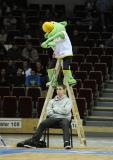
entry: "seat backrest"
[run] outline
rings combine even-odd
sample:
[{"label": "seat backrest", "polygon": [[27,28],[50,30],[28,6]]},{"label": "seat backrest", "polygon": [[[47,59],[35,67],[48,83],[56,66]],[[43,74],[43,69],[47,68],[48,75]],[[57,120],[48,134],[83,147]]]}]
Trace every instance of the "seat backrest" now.
[{"label": "seat backrest", "polygon": [[41,114],[43,106],[45,101],[45,97],[38,97],[37,109],[37,113],[38,117],[39,118]]},{"label": "seat backrest", "polygon": [[76,98],[77,105],[80,116],[80,118],[85,119],[87,118],[88,114],[87,107],[87,103],[85,98]]},{"label": "seat backrest", "polygon": [[81,63],[80,66],[80,71],[87,71],[89,73],[93,68],[93,67],[92,63]]},{"label": "seat backrest", "polygon": [[2,110],[3,108],[3,116],[6,117],[16,117],[17,115],[16,116],[17,110],[17,101],[16,96],[4,96],[3,99]]},{"label": "seat backrest", "polygon": [[90,51],[89,47],[78,47],[77,49],[77,53],[85,55],[85,56],[89,54],[90,52]]},{"label": "seat backrest", "polygon": [[94,47],[92,48],[91,49],[91,54],[93,55],[97,54],[95,55],[102,56],[100,55],[104,54],[104,49],[100,47]]},{"label": "seat backrest", "polygon": [[78,95],[78,97],[83,98],[85,98],[87,103],[87,107],[89,111],[90,110],[92,109],[93,101],[93,96],[92,89],[90,88],[80,88]]},{"label": "seat backrest", "polygon": [[5,96],[10,96],[10,87],[0,87],[0,95],[3,100],[4,95]]},{"label": "seat backrest", "polygon": [[79,70],[78,63],[74,62],[73,61],[70,65],[70,68],[73,73],[74,73],[74,72]]},{"label": "seat backrest", "polygon": [[95,63],[94,68],[95,71],[101,71],[103,76],[103,80],[106,80],[108,77],[108,68],[106,63]]},{"label": "seat backrest", "polygon": [[89,79],[96,80],[96,81],[98,85],[98,89],[100,90],[103,84],[103,79],[102,72],[100,71],[90,71],[89,75]]},{"label": "seat backrest", "polygon": [[72,87],[77,89],[77,93],[79,90],[79,89],[83,87],[83,84],[81,79],[76,79],[77,83],[77,84]]},{"label": "seat backrest", "polygon": [[33,101],[37,101],[37,98],[41,96],[41,88],[39,87],[27,87],[26,93],[27,91],[26,95],[29,96],[31,96]]},{"label": "seat backrest", "polygon": [[32,116],[32,98],[27,96],[23,96],[21,97],[20,95],[19,99],[18,108],[19,113],[19,117],[24,118],[31,118]]},{"label": "seat backrest", "polygon": [[78,65],[82,63],[83,61],[84,63],[85,57],[83,54],[74,54],[72,61],[78,63]]},{"label": "seat backrest", "polygon": [[106,47],[105,50],[105,54],[108,55],[113,55],[113,47]]},{"label": "seat backrest", "polygon": [[83,87],[86,88],[91,88],[94,96],[95,94],[96,96],[96,92],[98,91],[98,86],[96,82],[96,80],[90,80],[88,79],[83,82]]},{"label": "seat backrest", "polygon": [[100,60],[101,63],[106,63],[108,67],[108,73],[111,74],[113,63],[113,59],[112,55],[101,55]]},{"label": "seat backrest", "polygon": [[97,61],[98,63],[99,59],[98,55],[87,55],[86,58],[86,62],[88,63],[92,63],[94,65]]},{"label": "seat backrest", "polygon": [[88,75],[87,71],[76,71],[74,74],[75,79],[81,79],[83,81],[86,79],[88,79]]},{"label": "seat backrest", "polygon": [[13,87],[12,90],[12,95],[17,97],[18,99],[19,97],[20,96],[25,96],[25,87]]}]

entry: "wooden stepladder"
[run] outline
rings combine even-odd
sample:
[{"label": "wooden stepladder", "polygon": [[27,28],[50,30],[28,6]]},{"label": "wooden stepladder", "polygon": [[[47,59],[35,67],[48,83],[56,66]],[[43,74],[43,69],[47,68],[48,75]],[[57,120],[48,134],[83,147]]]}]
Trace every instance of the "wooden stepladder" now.
[{"label": "wooden stepladder", "polygon": [[[67,81],[65,84],[67,88],[67,90],[69,97],[71,100],[73,106],[72,107],[72,112],[74,121],[76,125],[75,131],[76,129],[78,136],[78,137],[80,141],[80,144],[84,146],[86,145],[86,141],[84,131],[82,124],[82,122],[80,118],[77,106],[76,101],[72,87],[71,85],[70,87]],[[44,104],[41,114],[37,127],[38,127],[41,122],[45,119],[46,119],[46,110],[49,100],[53,99],[52,98],[53,93],[55,88],[54,87],[52,84],[53,84],[55,80],[57,80],[60,70],[62,67],[62,59],[58,59],[55,67],[53,76],[51,81],[51,85],[49,87],[48,91]]]}]

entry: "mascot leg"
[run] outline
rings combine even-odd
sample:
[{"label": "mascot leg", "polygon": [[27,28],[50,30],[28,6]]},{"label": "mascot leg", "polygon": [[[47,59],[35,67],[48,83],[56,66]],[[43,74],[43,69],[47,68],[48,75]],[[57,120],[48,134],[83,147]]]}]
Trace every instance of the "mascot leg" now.
[{"label": "mascot leg", "polygon": [[67,80],[70,86],[71,85],[72,86],[76,84],[77,82],[73,77],[71,71],[72,70],[63,70],[64,76],[64,85]]},{"label": "mascot leg", "polygon": [[54,68],[50,69],[48,69],[47,72],[48,72],[48,76],[49,82],[46,83],[46,85],[47,87],[51,85],[54,87],[56,87],[57,83],[56,79],[55,81],[54,79],[52,83],[51,79],[52,81],[52,77],[54,72]]}]

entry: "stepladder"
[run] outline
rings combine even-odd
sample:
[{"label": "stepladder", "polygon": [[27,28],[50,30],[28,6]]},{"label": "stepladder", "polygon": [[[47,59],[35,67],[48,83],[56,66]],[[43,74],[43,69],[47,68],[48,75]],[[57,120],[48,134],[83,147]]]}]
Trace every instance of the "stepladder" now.
[{"label": "stepladder", "polygon": [[[73,122],[74,122],[76,127],[73,128],[77,134],[80,142],[80,145],[85,146],[86,144],[86,140],[84,131],[82,123],[82,119],[81,121],[80,117],[76,101],[73,90],[72,86],[69,85],[68,81],[66,81],[65,84],[67,91],[69,97],[72,103],[72,112]],[[42,121],[46,119],[46,115],[47,117],[46,111],[49,100],[51,100],[54,92],[55,87],[54,86],[54,80],[55,82],[58,78],[59,73],[62,68],[63,70],[62,62],[63,60],[62,59],[58,59],[56,64],[52,78],[50,85],[48,89],[47,95],[44,103],[40,117],[38,123],[37,127],[39,126]]]}]

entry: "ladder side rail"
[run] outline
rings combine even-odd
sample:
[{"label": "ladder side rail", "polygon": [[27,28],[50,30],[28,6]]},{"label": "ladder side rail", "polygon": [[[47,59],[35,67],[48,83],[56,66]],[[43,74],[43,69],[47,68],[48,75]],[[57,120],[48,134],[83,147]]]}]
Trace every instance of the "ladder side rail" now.
[{"label": "ladder side rail", "polygon": [[76,128],[77,132],[80,142],[82,145],[86,145],[86,141],[84,131],[81,120],[79,114],[78,107],[77,106],[75,97],[73,91],[72,87],[69,87],[69,85],[67,82],[66,84],[69,96],[70,100],[71,98],[72,104],[72,111],[75,123],[76,123]]},{"label": "ladder side rail", "polygon": [[[39,120],[37,126],[38,127],[41,122],[46,118],[46,111],[49,100],[51,99],[54,91],[54,87],[53,89],[52,85],[50,85],[49,88],[45,101],[43,107]],[[51,82],[52,82],[59,77],[58,76],[58,75],[60,71],[61,67],[61,59],[58,59],[55,67]]]}]

